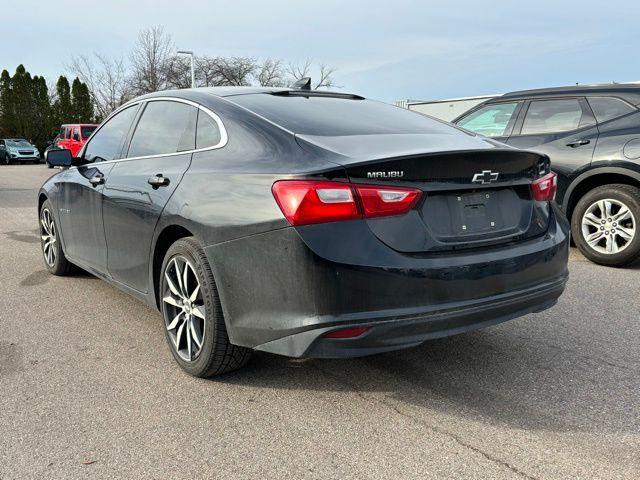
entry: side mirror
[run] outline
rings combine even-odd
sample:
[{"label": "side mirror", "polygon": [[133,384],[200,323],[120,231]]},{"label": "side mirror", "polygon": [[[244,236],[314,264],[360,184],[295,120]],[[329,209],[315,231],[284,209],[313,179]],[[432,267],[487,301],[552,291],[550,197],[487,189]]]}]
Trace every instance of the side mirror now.
[{"label": "side mirror", "polygon": [[50,140],[48,140],[46,144],[48,145],[46,146],[49,146],[53,144],[54,143]]},{"label": "side mirror", "polygon": [[45,161],[50,165],[55,166],[68,167],[72,165],[72,161],[73,159],[70,151],[66,149],[56,149],[45,152]]}]

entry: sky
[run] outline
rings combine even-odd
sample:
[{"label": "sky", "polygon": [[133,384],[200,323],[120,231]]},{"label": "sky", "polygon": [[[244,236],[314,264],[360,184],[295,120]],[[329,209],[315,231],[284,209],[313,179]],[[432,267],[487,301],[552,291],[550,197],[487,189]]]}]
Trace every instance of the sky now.
[{"label": "sky", "polygon": [[239,55],[260,58],[279,58],[286,62],[302,62],[307,58],[336,67],[335,80],[342,90],[389,102],[401,99],[439,99],[500,93],[520,89],[588,83],[640,81],[640,2],[636,0],[582,1],[524,1],[514,2],[374,0],[364,1],[262,1],[140,0],[123,1],[21,0],[17,3],[0,0],[1,15],[0,66],[12,72],[20,62],[31,72],[53,80],[65,72],[73,55],[98,53],[127,59],[139,30],[161,24],[172,36],[177,48],[213,56]]}]

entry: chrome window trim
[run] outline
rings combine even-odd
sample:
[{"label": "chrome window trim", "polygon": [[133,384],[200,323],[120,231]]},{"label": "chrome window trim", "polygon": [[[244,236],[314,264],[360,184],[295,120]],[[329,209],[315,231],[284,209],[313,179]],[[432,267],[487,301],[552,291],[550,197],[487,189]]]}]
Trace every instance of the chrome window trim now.
[{"label": "chrome window trim", "polygon": [[[155,101],[171,101],[190,105],[204,112],[215,121],[220,131],[220,141],[215,145],[198,149],[194,149],[171,153],[121,158],[98,162],[90,162],[85,165],[103,165],[117,162],[142,159],[164,157],[196,153],[206,151],[223,148],[228,143],[228,135],[224,124],[219,116],[207,107],[192,101],[176,97],[156,97],[152,98],[140,100],[127,103],[123,105],[110,114],[104,122],[93,133],[83,148],[82,155],[84,155],[86,148],[92,139],[109,120],[127,108]],[[135,128],[132,134],[135,135]],[[137,130],[137,123],[135,127]]]}]

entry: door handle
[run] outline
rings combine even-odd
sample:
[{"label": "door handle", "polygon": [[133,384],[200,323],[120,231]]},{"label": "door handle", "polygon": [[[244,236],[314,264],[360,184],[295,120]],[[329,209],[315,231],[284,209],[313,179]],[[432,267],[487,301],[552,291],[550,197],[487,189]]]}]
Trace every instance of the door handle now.
[{"label": "door handle", "polygon": [[590,140],[588,139],[577,139],[567,144],[567,146],[572,147],[570,148],[575,148],[580,146],[585,145],[590,143]]},{"label": "door handle", "polygon": [[89,181],[94,187],[105,183],[105,180],[103,175],[101,174],[96,174],[90,179],[89,180]]},{"label": "door handle", "polygon": [[158,174],[154,176],[153,176],[148,179],[148,183],[154,188],[157,188],[161,186],[165,186],[169,185],[170,181],[169,178],[164,177],[162,174]]}]

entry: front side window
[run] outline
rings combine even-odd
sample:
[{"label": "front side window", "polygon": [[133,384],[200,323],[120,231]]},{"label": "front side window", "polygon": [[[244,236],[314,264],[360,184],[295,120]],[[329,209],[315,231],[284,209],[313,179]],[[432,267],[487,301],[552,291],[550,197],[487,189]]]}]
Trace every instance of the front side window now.
[{"label": "front side window", "polygon": [[150,101],[146,106],[134,133],[129,149],[128,158],[168,154],[195,149],[197,108],[187,104],[171,101]]},{"label": "front side window", "polygon": [[583,111],[579,99],[562,99],[560,100],[544,100],[531,102],[524,121],[521,133],[522,135],[545,134],[575,130],[586,125],[582,122],[583,116]]},{"label": "front side window", "polygon": [[595,116],[598,122],[602,123],[612,119],[620,117],[632,112],[636,111],[636,109],[622,100],[610,97],[589,97],[588,101]]},{"label": "front side window", "polygon": [[514,113],[519,102],[511,102],[509,103],[502,103],[490,105],[481,108],[460,120],[457,124],[461,127],[487,137],[498,137],[508,135],[508,130],[512,123]]},{"label": "front side window", "polygon": [[71,139],[71,135],[72,129],[71,127],[67,127],[65,133],[65,138],[67,139]]},{"label": "front side window", "polygon": [[221,133],[217,123],[208,114],[201,110],[198,112],[198,117],[196,133],[196,148],[199,149],[211,147],[219,144],[221,140]]},{"label": "front side window", "polygon": [[86,160],[91,162],[112,160],[118,158],[121,152],[125,136],[126,136],[138,109],[138,105],[134,105],[124,109],[108,120],[100,129],[87,145],[84,156]]}]

